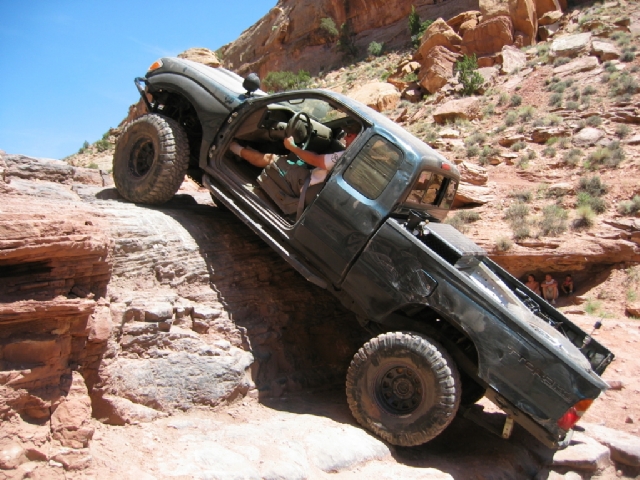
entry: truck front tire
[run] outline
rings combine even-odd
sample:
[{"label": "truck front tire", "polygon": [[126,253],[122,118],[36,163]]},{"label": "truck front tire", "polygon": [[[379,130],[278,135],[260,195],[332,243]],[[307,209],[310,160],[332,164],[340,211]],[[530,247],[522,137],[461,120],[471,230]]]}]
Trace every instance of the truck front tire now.
[{"label": "truck front tire", "polygon": [[349,407],[358,422],[391,444],[405,446],[412,446],[425,443],[439,435],[453,420],[460,404],[461,385],[457,369],[452,359],[439,344],[425,336],[411,332],[391,332],[379,335],[368,342],[356,353],[350,365],[347,375],[346,390]]},{"label": "truck front tire", "polygon": [[117,142],[113,163],[113,177],[118,192],[129,201],[148,204],[162,204],[171,199],[183,182],[189,163],[189,146],[187,137],[183,129],[175,120],[156,114],[147,114],[137,119],[126,127]]}]

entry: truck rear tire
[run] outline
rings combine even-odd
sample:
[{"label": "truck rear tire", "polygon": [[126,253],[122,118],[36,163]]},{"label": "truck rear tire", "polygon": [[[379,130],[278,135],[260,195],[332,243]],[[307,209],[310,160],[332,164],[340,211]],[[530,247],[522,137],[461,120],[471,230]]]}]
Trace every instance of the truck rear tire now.
[{"label": "truck rear tire", "polygon": [[346,390],[349,406],[357,422],[391,444],[405,446],[420,445],[433,439],[443,431],[454,418],[460,403],[461,386],[458,371],[452,359],[439,344],[425,336],[411,332],[392,332],[379,335],[368,342],[356,353],[350,365],[347,375]]},{"label": "truck rear tire", "polygon": [[189,163],[189,146],[187,136],[183,129],[175,120],[156,114],[147,114],[137,119],[126,127],[118,140],[114,154],[113,167],[114,182],[119,193],[129,201],[148,204],[162,204],[171,199],[183,182]]}]

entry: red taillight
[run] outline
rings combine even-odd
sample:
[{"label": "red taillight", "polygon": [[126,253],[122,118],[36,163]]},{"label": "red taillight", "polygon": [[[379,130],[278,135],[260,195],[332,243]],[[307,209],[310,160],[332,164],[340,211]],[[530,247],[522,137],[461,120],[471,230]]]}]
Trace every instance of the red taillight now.
[{"label": "red taillight", "polygon": [[557,424],[561,429],[566,430],[570,430],[578,421],[582,417],[586,411],[591,405],[594,401],[591,399],[584,399],[577,403],[572,407],[558,420]]}]

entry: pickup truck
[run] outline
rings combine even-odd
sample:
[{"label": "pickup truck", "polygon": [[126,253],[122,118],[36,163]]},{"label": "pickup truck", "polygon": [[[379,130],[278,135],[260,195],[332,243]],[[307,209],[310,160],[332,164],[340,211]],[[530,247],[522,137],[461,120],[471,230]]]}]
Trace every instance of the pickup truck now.
[{"label": "pickup truck", "polygon": [[[376,111],[336,92],[313,89],[273,94],[259,91],[260,80],[253,73],[244,79],[222,68],[212,68],[180,58],[161,58],[135,83],[149,112],[129,123],[119,138],[114,156],[113,175],[118,192],[129,201],[152,204],[165,203],[175,194],[187,174],[199,179],[217,201],[233,212],[307,280],[333,293],[371,334],[371,339],[356,353],[347,371],[346,388],[348,403],[356,421],[393,445],[412,446],[424,443],[439,435],[459,412],[485,395],[508,415],[502,433],[507,436],[515,421],[547,446],[559,447],[567,443],[574,425],[608,384],[600,377],[615,356],[556,309],[491,260],[481,248],[443,221],[453,204],[460,176],[455,164]],[[239,158],[229,149],[232,142],[277,156],[289,154],[282,141],[292,135],[296,143],[316,153],[341,155],[314,198],[295,215],[284,212],[277,196],[267,192],[260,183],[262,170]],[[359,133],[346,150],[342,141],[345,131],[355,125]]]}]

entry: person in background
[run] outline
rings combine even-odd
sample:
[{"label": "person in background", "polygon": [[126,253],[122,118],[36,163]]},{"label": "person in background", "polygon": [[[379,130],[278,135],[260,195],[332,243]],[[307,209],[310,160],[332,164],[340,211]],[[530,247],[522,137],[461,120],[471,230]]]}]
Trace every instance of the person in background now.
[{"label": "person in background", "polygon": [[543,296],[546,300],[552,304],[555,304],[559,294],[558,283],[550,274],[546,274],[544,282],[543,281],[541,285]]},{"label": "person in background", "polygon": [[527,281],[525,285],[536,294],[541,295],[540,286],[539,282],[537,282],[534,275],[530,273],[527,277]]},{"label": "person in background", "polygon": [[573,280],[571,275],[566,275],[565,280],[561,283],[561,288],[564,294],[568,296],[572,295],[574,290],[574,285]]}]

